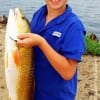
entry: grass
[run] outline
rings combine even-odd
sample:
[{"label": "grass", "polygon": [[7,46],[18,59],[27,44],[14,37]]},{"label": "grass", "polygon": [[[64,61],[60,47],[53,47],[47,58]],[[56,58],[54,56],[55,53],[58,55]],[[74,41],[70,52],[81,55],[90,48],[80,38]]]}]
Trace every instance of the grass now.
[{"label": "grass", "polygon": [[86,53],[84,54],[89,54],[93,55],[100,56],[100,41],[96,41],[91,39],[90,36],[92,34],[87,34],[85,38],[86,46]]}]

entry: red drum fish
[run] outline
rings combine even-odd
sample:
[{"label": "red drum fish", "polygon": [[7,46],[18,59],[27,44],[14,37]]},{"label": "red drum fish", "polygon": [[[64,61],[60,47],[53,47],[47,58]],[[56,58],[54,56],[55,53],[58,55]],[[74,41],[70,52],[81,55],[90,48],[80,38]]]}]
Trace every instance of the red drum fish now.
[{"label": "red drum fish", "polygon": [[26,34],[31,32],[29,22],[24,15],[22,10],[18,8],[13,9],[15,10],[11,9],[10,8],[9,13],[7,25],[5,39],[5,56],[4,60],[5,64],[5,77],[8,90],[10,100],[31,100],[33,99],[34,85],[33,68],[33,52],[32,48],[29,48],[19,47],[16,42],[17,40],[17,35],[20,34],[26,33]]}]

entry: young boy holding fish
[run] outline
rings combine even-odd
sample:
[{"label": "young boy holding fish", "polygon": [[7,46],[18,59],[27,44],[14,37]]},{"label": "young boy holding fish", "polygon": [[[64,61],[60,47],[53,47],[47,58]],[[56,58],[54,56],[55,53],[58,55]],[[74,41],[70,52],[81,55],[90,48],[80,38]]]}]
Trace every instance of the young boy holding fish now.
[{"label": "young boy holding fish", "polygon": [[85,44],[84,39],[85,31],[84,27],[78,17],[73,13],[71,8],[68,4],[68,0],[45,0],[46,4],[37,11],[33,16],[31,23],[31,29],[32,33],[22,34],[18,36],[19,40],[17,42],[19,46],[28,47],[34,47],[35,57],[35,73],[34,71],[35,77],[35,95],[34,100],[75,100],[75,98],[77,90],[77,63],[81,61],[81,57],[84,52],[85,48]]}]

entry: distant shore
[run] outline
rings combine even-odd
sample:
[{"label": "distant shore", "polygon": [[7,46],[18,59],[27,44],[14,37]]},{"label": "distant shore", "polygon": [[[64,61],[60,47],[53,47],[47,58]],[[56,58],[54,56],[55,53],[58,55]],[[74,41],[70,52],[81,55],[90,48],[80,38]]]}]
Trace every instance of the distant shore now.
[{"label": "distant shore", "polygon": [[[79,72],[78,83],[79,83],[78,86],[78,91],[77,95],[76,100],[100,100],[100,57],[98,56],[84,55],[82,58],[82,62],[78,64],[78,74]],[[0,24],[0,100],[8,100],[8,93],[6,85],[5,77],[4,68],[4,62],[3,64],[4,60],[4,38],[5,34],[6,24]]]}]

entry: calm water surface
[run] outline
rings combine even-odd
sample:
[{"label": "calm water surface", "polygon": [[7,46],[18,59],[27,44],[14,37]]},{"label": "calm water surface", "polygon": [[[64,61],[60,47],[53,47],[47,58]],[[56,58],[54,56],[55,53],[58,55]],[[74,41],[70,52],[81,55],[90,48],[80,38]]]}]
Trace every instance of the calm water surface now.
[{"label": "calm water surface", "polygon": [[[81,20],[83,21],[85,26],[87,30],[87,31],[96,33],[99,37],[100,33],[100,0],[69,0],[69,4],[72,6],[73,10],[76,14],[80,16]],[[33,14],[38,8],[44,4],[44,0],[0,0],[0,15],[4,15],[2,14],[8,15],[8,12],[10,8],[21,7],[24,11],[29,20],[31,20]]]}]

